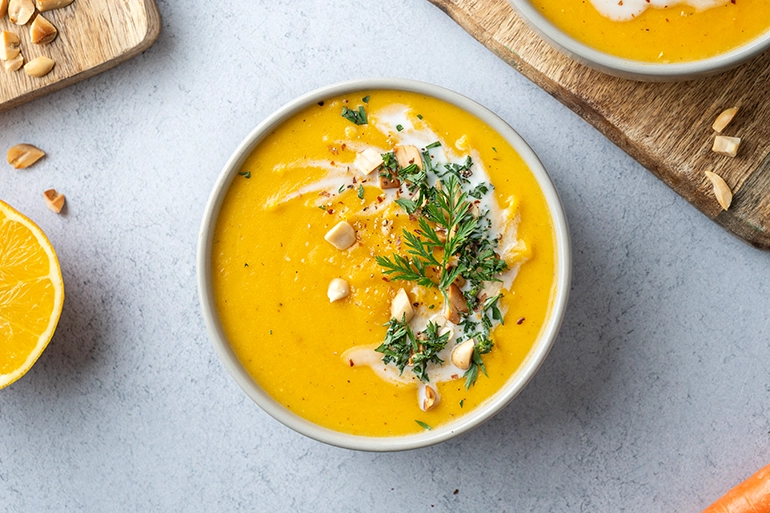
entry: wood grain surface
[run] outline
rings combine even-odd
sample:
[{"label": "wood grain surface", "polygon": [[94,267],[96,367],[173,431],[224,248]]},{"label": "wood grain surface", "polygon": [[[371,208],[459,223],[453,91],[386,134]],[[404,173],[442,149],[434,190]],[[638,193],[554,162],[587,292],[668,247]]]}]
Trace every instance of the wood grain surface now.
[{"label": "wood grain surface", "polygon": [[54,69],[46,76],[39,78],[29,76],[22,70],[12,72],[0,71],[0,113],[11,108],[94,75],[118,64],[149,48],[158,37],[161,27],[160,16],[154,0],[76,0],[70,5],[60,9],[44,12],[44,16],[58,28],[58,36],[53,42],[45,45],[35,45],[30,42],[29,25],[21,26],[15,25],[5,16],[0,22],[0,30],[8,30],[18,35],[21,41],[20,46],[25,63],[39,56],[47,56],[57,61]]},{"label": "wood grain surface", "polygon": [[[758,248],[770,250],[770,51],[735,69],[706,79],[674,83],[643,83],[612,77],[585,67],[560,54],[527,28],[505,0],[429,0],[443,10],[473,36],[520,72],[577,113],[706,215],[735,235]],[[710,126],[723,109],[739,105],[739,114],[722,134],[741,137],[742,142],[737,158],[714,154],[711,149],[715,134]],[[722,211],[715,198],[710,181],[703,174],[708,169],[724,178],[735,194],[730,210]]]}]

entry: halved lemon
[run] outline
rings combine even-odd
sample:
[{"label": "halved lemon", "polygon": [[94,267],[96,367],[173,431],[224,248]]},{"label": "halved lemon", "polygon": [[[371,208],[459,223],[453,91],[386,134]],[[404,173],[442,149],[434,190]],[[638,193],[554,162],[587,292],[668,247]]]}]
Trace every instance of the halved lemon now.
[{"label": "halved lemon", "polygon": [[64,287],[59,263],[52,245],[40,228],[31,220],[0,200],[0,390],[16,381],[30,369],[48,344],[56,328],[62,309],[64,297]]}]

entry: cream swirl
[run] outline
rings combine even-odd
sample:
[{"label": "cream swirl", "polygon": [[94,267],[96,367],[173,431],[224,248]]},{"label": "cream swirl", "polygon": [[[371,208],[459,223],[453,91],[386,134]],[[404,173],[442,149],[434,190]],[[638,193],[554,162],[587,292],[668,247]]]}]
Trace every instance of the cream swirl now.
[{"label": "cream swirl", "polygon": [[702,11],[730,3],[731,0],[590,0],[594,7],[604,16],[614,21],[629,21],[639,16],[651,7],[661,9],[673,7],[680,5],[693,7],[696,11]]}]

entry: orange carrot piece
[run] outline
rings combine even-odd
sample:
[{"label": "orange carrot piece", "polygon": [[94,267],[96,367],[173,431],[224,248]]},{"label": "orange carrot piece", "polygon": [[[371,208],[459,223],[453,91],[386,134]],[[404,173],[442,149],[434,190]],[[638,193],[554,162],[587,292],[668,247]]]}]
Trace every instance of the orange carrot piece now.
[{"label": "orange carrot piece", "polygon": [[710,506],[703,511],[703,513],[770,513],[770,465],[768,465],[758,471],[747,479],[730,490]]}]

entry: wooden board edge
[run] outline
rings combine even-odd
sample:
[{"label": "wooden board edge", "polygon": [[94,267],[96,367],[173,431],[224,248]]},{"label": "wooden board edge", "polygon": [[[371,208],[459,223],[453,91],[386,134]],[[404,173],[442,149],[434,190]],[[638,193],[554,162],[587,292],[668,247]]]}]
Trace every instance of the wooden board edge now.
[{"label": "wooden board edge", "polygon": [[[562,87],[521,58],[517,53],[496,40],[465,11],[460,8],[450,0],[428,0],[444,12],[473,37],[512,67],[578,115],[678,194],[697,210],[735,236],[754,247],[763,250],[770,250],[770,233],[752,224],[740,216],[741,209],[725,211],[715,217],[688,198],[677,191],[673,182],[667,178],[660,166],[618,128],[611,124],[606,118],[577,96]],[[767,181],[770,186],[770,156],[764,163],[764,172],[757,171],[758,180]]]},{"label": "wooden board edge", "polygon": [[728,231],[754,247],[764,250],[770,250],[770,229],[766,226],[761,226],[761,220],[757,219],[757,215],[754,209],[758,207],[765,214],[765,218],[770,217],[770,200],[759,192],[770,189],[770,153],[751,175],[747,181],[735,195],[730,210],[722,211],[712,219]]},{"label": "wooden board edge", "polygon": [[89,78],[114,67],[130,59],[143,52],[153,45],[158,39],[162,25],[159,10],[154,0],[144,0],[147,17],[147,30],[143,39],[139,44],[120,55],[114,58],[61,80],[19,96],[6,102],[0,106],[0,113],[10,110],[23,104],[59,90]]}]

